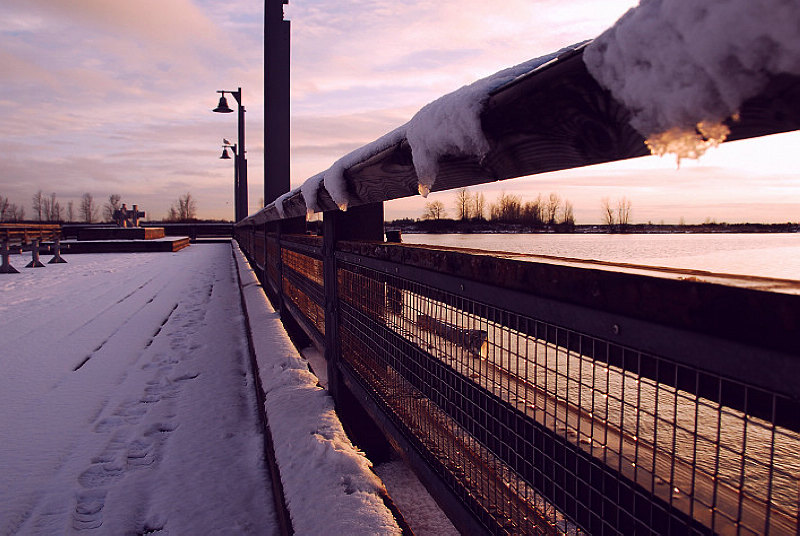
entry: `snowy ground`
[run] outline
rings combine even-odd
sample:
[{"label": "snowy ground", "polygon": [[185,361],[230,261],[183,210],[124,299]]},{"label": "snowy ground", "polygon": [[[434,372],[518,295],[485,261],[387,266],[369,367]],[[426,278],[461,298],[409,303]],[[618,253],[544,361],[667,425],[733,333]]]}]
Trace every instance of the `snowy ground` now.
[{"label": "snowy ground", "polygon": [[101,254],[64,256],[70,263],[25,270],[26,257],[11,256],[21,274],[0,274],[0,534],[269,534],[275,532],[273,504],[263,458],[238,287],[230,244],[194,245],[178,253]]},{"label": "snowy ground", "polygon": [[[296,534],[399,534],[399,528],[383,501],[384,483],[416,534],[456,534],[455,530],[408,468],[398,461],[375,468],[378,476],[345,435],[326,390],[291,343],[240,252],[228,244],[196,244],[177,253],[95,254],[65,256],[69,263],[36,269],[23,268],[29,256],[14,255],[11,261],[22,273],[0,275],[0,535],[128,534],[277,534],[269,477],[263,463],[262,437],[256,407],[239,286],[240,280],[266,400],[265,406],[287,506]],[[316,355],[313,368],[324,371],[324,359]]]}]

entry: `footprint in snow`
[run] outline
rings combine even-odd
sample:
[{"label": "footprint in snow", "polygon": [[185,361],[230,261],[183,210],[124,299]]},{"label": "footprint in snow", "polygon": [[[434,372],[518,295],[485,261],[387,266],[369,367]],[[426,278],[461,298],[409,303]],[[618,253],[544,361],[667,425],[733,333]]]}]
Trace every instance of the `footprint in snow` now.
[{"label": "footprint in snow", "polygon": [[77,494],[75,511],[73,515],[73,528],[78,531],[97,529],[102,526],[103,521],[102,516],[102,510],[104,507],[107,490],[84,490]]}]

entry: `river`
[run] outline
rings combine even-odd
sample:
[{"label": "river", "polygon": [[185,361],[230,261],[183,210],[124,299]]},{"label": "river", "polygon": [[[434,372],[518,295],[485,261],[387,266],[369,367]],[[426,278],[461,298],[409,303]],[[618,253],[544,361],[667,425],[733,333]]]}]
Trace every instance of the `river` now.
[{"label": "river", "polygon": [[541,234],[403,234],[403,243],[437,245],[584,259],[706,271],[720,273],[800,280],[800,233],[711,234]]},{"label": "river", "polygon": [[[399,332],[414,333],[418,344],[539,422],[624,473],[636,471],[631,478],[645,480],[654,493],[708,526],[725,527],[737,516],[737,507],[749,527],[764,530],[766,504],[772,509],[767,525],[774,534],[792,533],[797,521],[798,480],[795,471],[800,444],[798,434],[686,393],[632,374],[510,328],[408,291],[404,299],[404,314],[397,318]],[[800,234],[463,234],[459,235],[405,234],[402,242],[637,264],[800,281]],[[436,322],[487,335],[479,357],[466,352],[454,359],[453,345],[438,340]],[[718,512],[712,521],[709,506],[715,504]],[[427,323],[435,327],[424,327],[419,319],[431,319]]]}]

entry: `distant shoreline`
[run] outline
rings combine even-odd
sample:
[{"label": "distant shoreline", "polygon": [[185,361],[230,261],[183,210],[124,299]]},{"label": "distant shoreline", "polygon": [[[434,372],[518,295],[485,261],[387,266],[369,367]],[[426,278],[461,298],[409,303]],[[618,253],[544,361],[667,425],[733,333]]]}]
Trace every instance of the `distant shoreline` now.
[{"label": "distant shoreline", "polygon": [[399,230],[404,234],[550,234],[554,233],[565,234],[687,234],[710,233],[726,234],[735,233],[800,233],[800,223],[765,224],[761,223],[714,223],[674,225],[648,224],[634,224],[610,229],[605,225],[578,225],[570,226],[558,225],[538,227],[517,223],[504,223],[484,221],[466,221],[442,219],[417,221],[405,220],[396,220],[385,223],[385,229]]}]

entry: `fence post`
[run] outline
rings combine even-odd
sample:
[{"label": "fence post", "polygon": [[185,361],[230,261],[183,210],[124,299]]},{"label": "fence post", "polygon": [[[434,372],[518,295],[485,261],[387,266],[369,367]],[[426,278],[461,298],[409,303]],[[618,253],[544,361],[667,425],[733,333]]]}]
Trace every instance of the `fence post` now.
[{"label": "fence post", "polygon": [[32,255],[32,261],[25,267],[29,268],[44,267],[46,266],[40,262],[39,247],[39,239],[32,239],[32,250],[31,248]]},{"label": "fence post", "polygon": [[61,250],[60,243],[60,238],[56,237],[53,248],[54,248],[54,255],[52,259],[47,264],[64,263],[68,262],[62,258],[60,254]]},{"label": "fence post", "polygon": [[10,252],[7,238],[2,241],[2,248],[0,248],[0,254],[2,257],[2,264],[0,267],[0,273],[18,273],[20,272],[10,265],[10,258],[9,260]]},{"label": "fence post", "polygon": [[[269,261],[268,236],[269,222],[265,221],[263,225],[263,244],[262,244],[264,255],[263,270],[262,268],[261,278],[262,284],[265,290],[265,292],[269,290],[269,286],[268,282],[269,274],[268,265]],[[255,233],[253,237],[253,242],[255,242]]]},{"label": "fence post", "polygon": [[337,242],[341,240],[383,240],[383,203],[377,203],[351,208],[347,212],[333,211],[323,213],[323,266],[325,301],[325,358],[327,363],[328,381],[328,389],[338,406],[342,401],[342,388],[339,369],[340,345],[338,306],[338,281],[335,254]]}]

